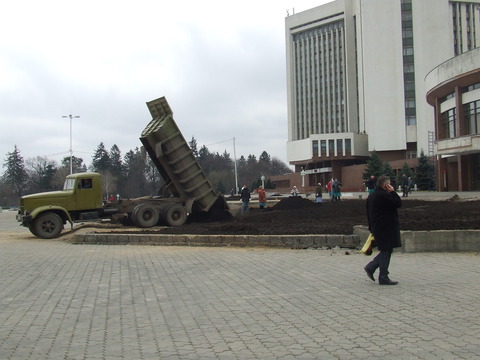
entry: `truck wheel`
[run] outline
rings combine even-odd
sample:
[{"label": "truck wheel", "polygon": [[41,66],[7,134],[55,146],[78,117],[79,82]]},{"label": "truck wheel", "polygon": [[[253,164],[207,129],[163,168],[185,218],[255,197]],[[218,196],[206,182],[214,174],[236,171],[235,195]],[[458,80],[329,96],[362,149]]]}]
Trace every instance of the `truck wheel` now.
[{"label": "truck wheel", "polygon": [[40,215],[34,220],[33,229],[32,233],[37,236],[42,238],[49,239],[58,237],[63,228],[63,222],[61,218],[56,214],[52,212],[47,212]]},{"label": "truck wheel", "polygon": [[164,209],[162,214],[162,218],[167,225],[172,226],[179,226],[185,224],[185,223],[187,219],[187,213],[186,209],[183,205],[179,204],[174,204]]},{"label": "truck wheel", "polygon": [[132,219],[135,225],[139,227],[146,228],[156,226],[159,220],[159,214],[157,209],[153,206],[146,204],[140,204],[133,209],[132,215]]},{"label": "truck wheel", "polygon": [[35,231],[35,227],[34,224],[30,224],[32,225],[28,225],[30,226],[28,227],[30,231],[33,235],[38,237],[38,235]]}]

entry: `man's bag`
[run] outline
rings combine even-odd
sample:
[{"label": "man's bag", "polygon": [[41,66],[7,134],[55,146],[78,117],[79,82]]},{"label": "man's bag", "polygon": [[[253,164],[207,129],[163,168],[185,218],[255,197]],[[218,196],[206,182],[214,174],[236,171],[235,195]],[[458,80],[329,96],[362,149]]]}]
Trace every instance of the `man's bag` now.
[{"label": "man's bag", "polygon": [[366,255],[371,255],[373,251],[373,249],[376,245],[375,246],[375,241],[374,237],[372,233],[370,233],[364,245],[360,251],[362,253]]}]

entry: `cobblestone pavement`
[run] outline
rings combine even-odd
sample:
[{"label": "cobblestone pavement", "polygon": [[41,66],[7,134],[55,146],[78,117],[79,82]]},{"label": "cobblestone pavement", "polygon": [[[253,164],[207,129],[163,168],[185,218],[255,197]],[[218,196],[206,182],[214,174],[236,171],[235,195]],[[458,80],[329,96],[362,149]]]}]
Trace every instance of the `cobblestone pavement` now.
[{"label": "cobblestone pavement", "polygon": [[0,232],[0,359],[333,359],[480,359],[479,254],[450,253],[394,254],[391,265],[391,278],[400,282],[398,286],[380,286],[368,279],[362,268],[370,258],[355,251],[335,250],[305,250],[131,246],[74,245],[60,241],[36,239],[26,231]]}]

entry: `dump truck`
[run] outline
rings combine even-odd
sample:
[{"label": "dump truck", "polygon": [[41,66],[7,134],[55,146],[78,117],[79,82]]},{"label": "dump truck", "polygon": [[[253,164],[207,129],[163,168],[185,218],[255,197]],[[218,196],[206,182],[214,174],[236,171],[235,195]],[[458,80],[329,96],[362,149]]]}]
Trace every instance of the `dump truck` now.
[{"label": "dump truck", "polygon": [[155,165],[164,181],[157,195],[130,199],[125,199],[105,204],[103,200],[101,174],[92,172],[67,175],[63,190],[28,195],[21,197],[17,220],[23,226],[28,227],[33,235],[43,238],[54,238],[59,236],[65,224],[70,223],[72,227],[75,222],[81,222],[107,219],[117,223],[130,224],[147,229],[157,225],[178,226],[183,225],[192,214],[201,214],[200,218],[221,214],[229,214],[228,207],[223,195],[216,193],[179,129],[173,118],[173,112],[164,96],[146,103],[153,118],[140,135],[142,154],[148,155]]}]

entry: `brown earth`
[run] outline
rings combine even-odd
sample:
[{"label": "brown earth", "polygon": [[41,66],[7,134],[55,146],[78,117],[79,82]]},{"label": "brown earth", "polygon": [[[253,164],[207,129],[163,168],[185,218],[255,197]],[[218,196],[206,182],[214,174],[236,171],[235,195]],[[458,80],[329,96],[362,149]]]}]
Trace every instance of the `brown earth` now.
[{"label": "brown earth", "polygon": [[[299,197],[290,197],[282,200],[272,207],[262,210],[255,208],[251,209],[250,214],[237,216],[219,221],[207,221],[199,219],[179,227],[160,229],[156,232],[174,234],[229,234],[268,235],[311,234],[352,234],[354,225],[367,225],[365,200],[345,200],[337,202],[325,202],[321,204],[317,204],[307,199]],[[454,196],[453,198],[445,201],[403,200],[402,207],[398,210],[401,229],[408,230],[480,229],[480,201],[461,200]]]}]

